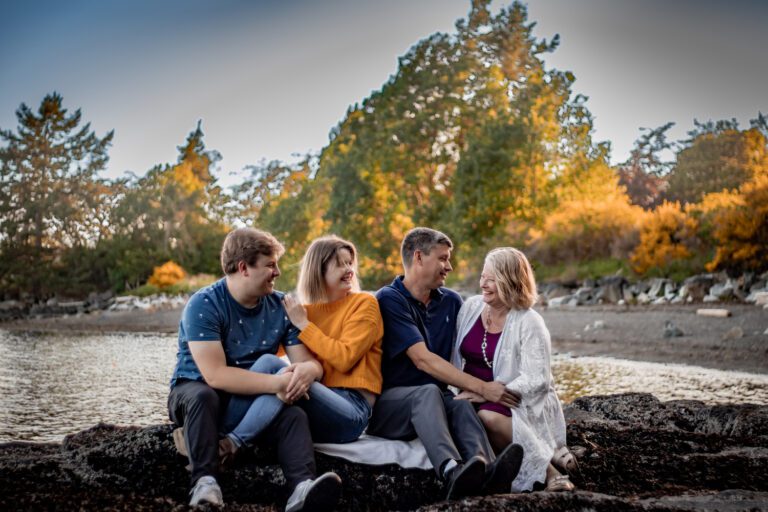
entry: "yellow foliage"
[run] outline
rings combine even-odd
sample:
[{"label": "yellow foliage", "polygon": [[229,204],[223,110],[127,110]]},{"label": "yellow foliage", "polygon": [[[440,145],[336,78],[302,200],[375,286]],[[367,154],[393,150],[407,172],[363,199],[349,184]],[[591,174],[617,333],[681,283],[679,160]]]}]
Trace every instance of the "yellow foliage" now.
[{"label": "yellow foliage", "polygon": [[696,233],[698,225],[695,219],[688,215],[677,202],[665,202],[648,215],[640,230],[640,241],[630,258],[633,269],[641,275],[654,268],[663,269],[669,268],[673,262],[690,258],[693,254],[691,250],[696,242]]},{"label": "yellow foliage", "polygon": [[166,288],[175,284],[182,280],[186,275],[186,274],[182,267],[172,261],[168,261],[162,265],[154,268],[152,276],[148,279],[148,284],[161,288]]},{"label": "yellow foliage", "polygon": [[740,187],[738,196],[725,206],[715,211],[713,221],[714,228],[713,235],[716,242],[716,253],[714,259],[707,264],[707,269],[711,271],[723,268],[746,270],[761,271],[768,267],[768,173],[756,173],[752,180],[746,182]]},{"label": "yellow foliage", "polygon": [[531,240],[534,257],[546,263],[551,263],[612,256],[618,258],[625,257],[632,243],[632,238],[646,213],[641,208],[630,204],[627,200],[620,197],[614,197],[601,201],[582,199],[568,201],[560,205],[557,210],[548,216],[541,230],[530,230]]},{"label": "yellow foliage", "polygon": [[624,188],[618,185],[618,178],[613,170],[603,165],[598,165],[578,175],[567,172],[554,192],[560,205],[545,218],[540,229],[533,229],[529,232],[531,249],[531,256],[544,263],[555,263],[605,257],[625,258],[633,246],[636,234],[646,215],[643,209],[631,204]]}]

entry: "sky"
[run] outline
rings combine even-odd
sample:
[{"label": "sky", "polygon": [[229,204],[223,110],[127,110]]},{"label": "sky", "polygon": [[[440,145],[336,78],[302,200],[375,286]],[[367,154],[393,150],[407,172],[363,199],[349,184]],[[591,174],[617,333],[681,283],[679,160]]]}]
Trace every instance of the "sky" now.
[{"label": "sky", "polygon": [[[141,175],[155,165],[176,162],[177,149],[201,119],[206,147],[222,153],[218,174],[224,184],[237,182],[237,173],[246,166],[269,160],[294,161],[308,152],[317,152],[328,143],[330,130],[342,120],[348,108],[378,90],[397,69],[397,61],[415,42],[436,32],[453,32],[455,22],[469,12],[470,0],[130,0],[29,0],[1,3],[0,16],[0,129],[17,129],[15,112],[22,102],[36,110],[46,93],[59,92],[70,112],[78,108],[99,137],[114,129],[115,134],[105,177],[120,177],[128,171]],[[697,117],[700,121],[736,118],[744,128],[761,111],[768,114],[768,2],[759,0],[530,0],[527,4],[536,37],[549,39],[559,33],[561,46],[546,58],[547,66],[575,73],[574,92],[589,96],[587,105],[594,117],[595,140],[612,142],[611,162],[625,161],[642,127],[654,128],[672,120],[676,125],[670,135],[682,139]],[[494,12],[507,3],[494,2]]]}]

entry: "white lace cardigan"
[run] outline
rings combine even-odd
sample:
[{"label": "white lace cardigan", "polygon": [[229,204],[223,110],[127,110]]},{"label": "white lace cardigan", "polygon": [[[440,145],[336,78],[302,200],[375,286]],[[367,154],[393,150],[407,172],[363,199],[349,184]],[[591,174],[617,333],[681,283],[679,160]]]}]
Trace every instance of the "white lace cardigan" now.
[{"label": "white lace cardigan", "polygon": [[[565,424],[561,405],[556,393],[550,367],[551,347],[550,335],[540,315],[532,309],[509,311],[498,344],[494,353],[492,371],[494,380],[504,382],[507,388],[521,395],[521,405],[512,411],[513,442],[520,444],[524,450],[524,458],[520,473],[511,486],[514,493],[531,489],[536,481],[544,482],[547,467],[552,457],[554,450],[566,445]],[[458,315],[456,340],[452,354],[452,363],[463,371],[464,363],[459,350],[461,343],[482,312],[484,304],[481,296],[473,296],[464,303]]]}]

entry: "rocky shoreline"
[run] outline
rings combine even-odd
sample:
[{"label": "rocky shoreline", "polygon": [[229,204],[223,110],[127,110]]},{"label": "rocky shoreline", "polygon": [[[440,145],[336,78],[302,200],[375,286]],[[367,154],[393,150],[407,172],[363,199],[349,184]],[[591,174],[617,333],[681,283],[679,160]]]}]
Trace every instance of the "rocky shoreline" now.
[{"label": "rocky shoreline", "polygon": [[[724,510],[731,511],[768,510],[768,406],[741,404],[708,406],[696,401],[660,402],[649,394],[628,394],[579,398],[565,408],[569,442],[580,463],[580,472],[572,477],[579,491],[562,494],[541,492],[470,498],[452,502],[442,501],[443,493],[432,472],[388,466],[365,466],[318,454],[319,470],[334,470],[344,478],[344,489],[338,510],[421,510],[425,511],[492,510],[542,511],[547,510],[642,511]],[[62,444],[7,443],[0,446],[0,508],[4,510],[186,510],[188,485],[183,458],[174,452],[170,424],[143,428],[100,425],[66,438]],[[285,499],[282,473],[274,462],[274,454],[263,451],[245,456],[220,479],[228,510],[247,511],[281,510]]]},{"label": "rocky shoreline", "polygon": [[[539,284],[540,305],[552,308],[603,305],[673,305],[697,303],[709,304],[718,303],[747,303],[768,309],[768,272],[758,275],[748,272],[735,279],[722,272],[692,276],[679,283],[667,278],[654,278],[633,282],[622,276],[607,276],[602,278],[568,282],[549,282]],[[163,293],[144,297],[130,295],[116,296],[109,291],[101,293],[93,292],[85,298],[74,300],[61,299],[54,297],[42,302],[32,302],[21,300],[10,300],[0,301],[0,322],[21,319],[41,319],[71,315],[79,316],[101,312],[153,311],[178,308],[184,305],[189,296],[170,296]],[[473,293],[461,293],[466,296]]]}]

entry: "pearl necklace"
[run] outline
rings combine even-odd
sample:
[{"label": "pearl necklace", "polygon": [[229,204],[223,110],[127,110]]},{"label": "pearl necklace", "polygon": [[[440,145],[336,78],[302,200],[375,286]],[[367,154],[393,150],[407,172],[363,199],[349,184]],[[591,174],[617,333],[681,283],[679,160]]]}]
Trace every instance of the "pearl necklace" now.
[{"label": "pearl necklace", "polygon": [[[491,328],[492,330],[491,319],[491,315],[489,310],[488,312],[486,321],[483,325],[484,330],[482,339],[481,348],[483,359],[488,368],[493,369],[493,364],[489,360],[486,353],[487,343],[487,339],[488,329]],[[488,326],[486,329],[486,322]]]}]

